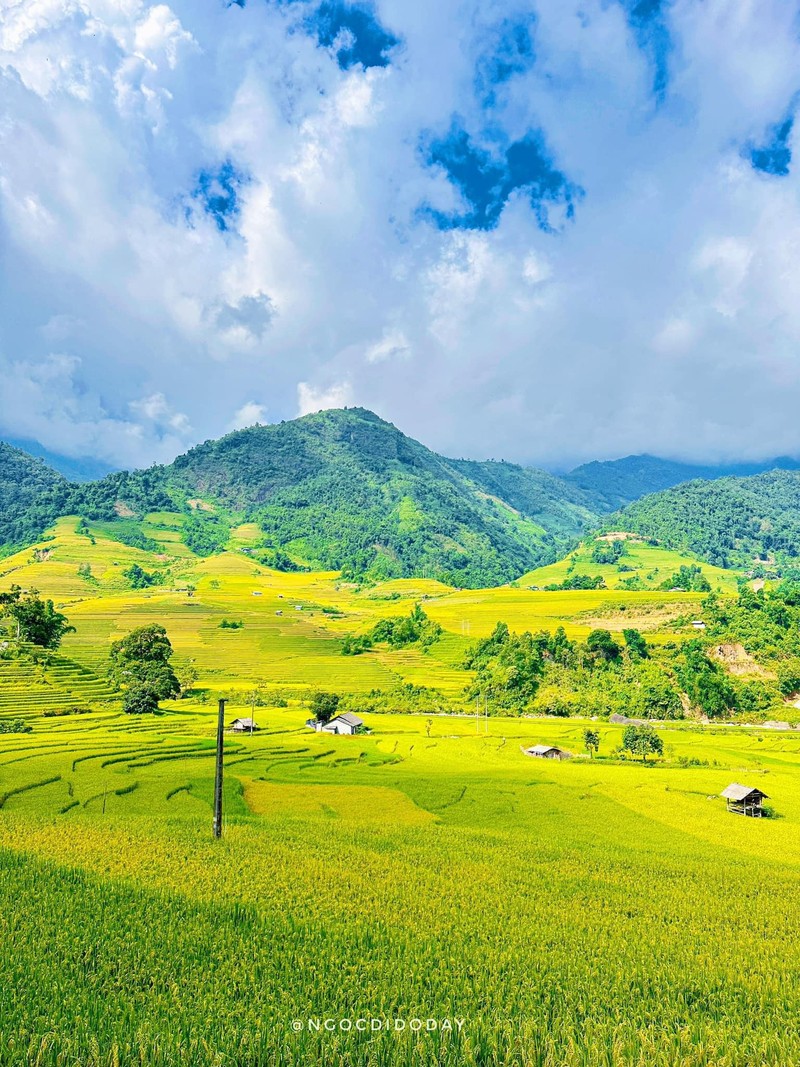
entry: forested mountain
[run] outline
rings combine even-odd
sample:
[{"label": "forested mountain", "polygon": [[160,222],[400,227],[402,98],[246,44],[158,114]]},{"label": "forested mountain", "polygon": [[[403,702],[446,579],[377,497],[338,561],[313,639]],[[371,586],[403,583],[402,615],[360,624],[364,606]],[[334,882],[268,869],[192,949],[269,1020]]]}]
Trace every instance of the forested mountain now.
[{"label": "forested mountain", "polygon": [[196,551],[206,555],[224,547],[233,521],[257,520],[265,536],[259,556],[267,563],[279,560],[341,570],[356,577],[432,576],[463,587],[499,584],[560,556],[597,517],[578,489],[545,472],[507,464],[447,460],[366,410],[347,409],[322,412],[278,425],[255,426],[197,446],[171,464],[142,471],[113,473],[97,482],[73,485],[43,464],[10,448],[9,453],[23,458],[46,484],[8,501],[16,521],[0,534],[0,541],[7,546],[33,540],[60,514],[77,514],[90,521],[115,522],[121,539],[145,548],[145,538],[137,524],[150,511],[178,511],[185,514],[184,539]]},{"label": "forested mountain", "polygon": [[381,577],[427,573],[458,585],[494,584],[514,578],[527,569],[526,561],[551,559],[595,517],[572,487],[564,486],[560,499],[557,479],[543,472],[501,464],[475,464],[444,459],[363,408],[322,412],[278,425],[253,427],[199,446],[175,461],[168,473],[168,482],[200,497],[211,498],[258,520],[271,545],[318,565]]},{"label": "forested mountain", "polygon": [[[119,539],[143,548],[151,547],[140,522],[150,511],[182,512],[183,539],[202,556],[224,549],[234,523],[258,521],[264,536],[255,553],[266,565],[332,568],[359,579],[425,575],[456,585],[477,587],[503,583],[564,555],[585,531],[596,527],[619,502],[660,480],[675,478],[695,469],[645,456],[604,464],[589,464],[563,479],[539,470],[496,461],[451,460],[438,455],[366,409],[329,410],[275,425],[258,425],[197,446],[167,466],[110,474],[98,481],[75,485],[42,462],[11,446],[0,444],[0,546],[6,550],[32,543],[59,515],[76,514],[88,521],[111,523]],[[728,477],[713,481],[694,481],[644,498],[608,520],[612,527],[624,528],[721,565],[749,566],[757,555],[787,562],[800,552],[800,472],[777,471],[752,477]]]},{"label": "forested mountain", "polygon": [[693,481],[641,499],[610,520],[614,528],[630,530],[675,549],[691,551],[719,566],[752,566],[756,560],[774,560],[781,564],[791,564],[800,554],[800,471],[776,470],[749,477],[727,477],[712,481]]},{"label": "forested mountain", "polygon": [[34,457],[41,459],[51,468],[64,476],[67,480],[77,483],[87,482],[99,479],[111,472],[113,468],[107,464],[89,457],[69,457],[45,448],[37,441],[25,439],[8,438],[7,443],[20,450]]},{"label": "forested mountain", "polygon": [[20,545],[36,539],[47,526],[65,509],[71,487],[67,480],[40,460],[8,444],[0,442],[0,545]]},{"label": "forested mountain", "polygon": [[577,487],[545,471],[501,461],[448,460],[447,463],[479,486],[487,493],[504,501],[522,513],[534,518],[548,531],[572,537],[580,527],[592,524],[598,516],[591,497]]},{"label": "forested mountain", "polygon": [[617,510],[647,495],[696,479],[713,480],[730,476],[748,476],[775,469],[800,469],[800,462],[786,457],[750,464],[698,466],[642,454],[609,461],[595,461],[579,466],[564,476],[565,480],[573,484],[588,495],[593,507],[600,512]]}]

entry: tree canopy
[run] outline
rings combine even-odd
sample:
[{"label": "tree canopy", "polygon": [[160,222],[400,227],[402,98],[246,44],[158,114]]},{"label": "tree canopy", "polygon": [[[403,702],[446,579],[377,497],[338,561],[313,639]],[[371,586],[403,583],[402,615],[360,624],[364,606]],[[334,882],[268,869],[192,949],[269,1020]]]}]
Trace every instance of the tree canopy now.
[{"label": "tree canopy", "polygon": [[111,677],[125,690],[125,711],[152,711],[157,709],[159,701],[180,695],[180,685],[170,662],[173,652],[172,647],[164,627],[157,624],[150,624],[135,629],[125,637],[111,644]]}]

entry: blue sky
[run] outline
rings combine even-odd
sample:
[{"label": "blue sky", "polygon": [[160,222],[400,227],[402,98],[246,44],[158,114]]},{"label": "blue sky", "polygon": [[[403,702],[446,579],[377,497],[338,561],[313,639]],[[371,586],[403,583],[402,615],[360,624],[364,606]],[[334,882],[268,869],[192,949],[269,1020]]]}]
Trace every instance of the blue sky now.
[{"label": "blue sky", "polygon": [[795,115],[800,97],[800,25],[797,6],[784,0],[424,0],[255,0],[155,3],[144,0],[1,0],[0,37],[0,436],[38,440],[50,450],[127,466],[169,459],[195,442],[256,421],[276,421],[327,406],[364,404],[444,453],[560,466],[641,451],[705,461],[800,453],[800,216]]}]

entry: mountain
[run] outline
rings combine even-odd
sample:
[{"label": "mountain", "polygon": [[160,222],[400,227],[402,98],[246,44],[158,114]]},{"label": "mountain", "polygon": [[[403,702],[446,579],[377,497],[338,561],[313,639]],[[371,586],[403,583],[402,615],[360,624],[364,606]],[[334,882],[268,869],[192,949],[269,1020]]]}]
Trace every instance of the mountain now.
[{"label": "mountain", "polygon": [[545,472],[503,464],[475,464],[441,457],[367,410],[357,408],[322,412],[278,425],[252,427],[200,445],[175,461],[167,474],[169,484],[258,520],[270,545],[315,565],[378,578],[425,573],[460,586],[499,584],[529,570],[528,560],[552,560],[596,515],[584,505],[581,493]]},{"label": "mountain", "polygon": [[144,516],[153,511],[181,511],[183,538],[194,551],[206,555],[224,548],[234,523],[258,521],[264,536],[256,555],[267,564],[286,566],[306,565],[341,570],[348,576],[384,578],[427,574],[456,585],[475,587],[502,583],[560,556],[597,517],[581,490],[545,472],[504,463],[452,460],[441,457],[364,408],[321,412],[277,425],[257,425],[199,445],[170,464],[132,472],[116,472],[94,482],[74,486],[32,456],[24,459],[43,481],[39,492],[19,496],[13,506],[16,521],[0,538],[7,547],[35,539],[59,514],[78,514],[88,521],[110,523],[120,541],[149,548],[142,524]]},{"label": "mountain", "polygon": [[[746,477],[718,477],[718,468],[698,468],[646,456],[582,466],[565,478],[504,462],[449,459],[435,453],[364,408],[325,411],[275,425],[257,425],[195,447],[169,465],[109,474],[99,480],[76,485],[41,460],[9,445],[0,445],[0,544],[6,551],[32,543],[59,515],[76,514],[91,522],[107,524],[107,532],[128,544],[155,549],[142,520],[151,512],[179,512],[183,540],[196,554],[209,555],[225,548],[235,524],[257,521],[264,536],[252,549],[265,566],[331,568],[357,579],[427,575],[460,587],[499,585],[561,557],[622,502],[629,505],[605,522],[721,565],[751,566],[754,556],[772,555],[785,563],[800,549],[800,471],[778,471]],[[716,480],[694,480],[630,502],[630,496],[697,471],[712,471]]]},{"label": "mountain", "polygon": [[647,495],[696,479],[713,480],[729,476],[749,476],[775,469],[800,469],[800,461],[786,457],[782,457],[760,463],[711,466],[692,465],[642,454],[609,461],[595,461],[579,466],[564,476],[564,480],[573,484],[585,493],[598,511],[614,511]]},{"label": "mountain", "polygon": [[43,461],[51,468],[61,474],[69,481],[79,483],[99,479],[110,473],[114,469],[108,465],[90,457],[69,457],[48,450],[37,441],[26,439],[20,439],[8,438],[7,443],[20,450]]},{"label": "mountain", "polygon": [[9,444],[0,442],[0,545],[14,546],[32,542],[65,509],[71,486],[66,478],[46,465],[41,459],[36,458]]},{"label": "mountain", "polygon": [[670,548],[688,550],[717,565],[751,567],[756,560],[774,560],[780,564],[793,564],[800,554],[800,471],[775,470],[748,477],[726,477],[711,481],[693,481],[646,497],[630,505],[609,521],[615,528],[628,530],[656,540]]}]

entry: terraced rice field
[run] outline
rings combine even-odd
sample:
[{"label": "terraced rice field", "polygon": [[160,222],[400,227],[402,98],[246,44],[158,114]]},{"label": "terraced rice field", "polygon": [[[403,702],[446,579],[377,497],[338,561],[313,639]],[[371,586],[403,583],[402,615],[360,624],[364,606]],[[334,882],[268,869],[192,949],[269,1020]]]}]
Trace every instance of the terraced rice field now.
[{"label": "terraced rice field", "polygon": [[[149,533],[165,551],[152,554],[118,545],[99,528],[78,535],[77,520],[62,520],[50,541],[0,563],[0,590],[15,582],[54,597],[76,627],[57,654],[0,661],[0,717],[24,717],[33,732],[0,736],[0,943],[14,948],[0,955],[0,1066],[5,1067],[299,1067],[314,1063],[334,1067],[744,1067],[800,1063],[796,1008],[800,987],[800,947],[791,919],[800,901],[800,734],[683,725],[664,730],[665,761],[653,767],[610,759],[621,729],[599,723],[601,758],[551,763],[524,756],[522,747],[545,741],[581,755],[584,721],[373,715],[370,736],[334,737],[306,729],[304,699],[315,687],[360,693],[405,681],[436,687],[457,702],[466,680],[458,664],[467,645],[504,620],[515,630],[564,627],[577,637],[597,626],[639,625],[653,641],[673,638],[697,609],[698,595],[621,591],[544,593],[517,588],[466,592],[426,581],[398,581],[359,591],[331,574],[270,572],[240,550],[202,561],[187,551],[170,514],[151,516]],[[104,681],[109,643],[140,624],[156,621],[166,625],[179,671],[193,665],[209,703],[175,700],[159,716],[131,720]],[[434,648],[342,657],[342,640],[419,603],[446,631]],[[222,842],[210,839],[216,695],[229,696],[228,719],[243,712],[256,685],[268,704],[255,710],[260,732],[226,737],[225,825]],[[729,816],[717,794],[733,780],[756,785],[769,795],[776,817],[758,821]],[[135,592],[121,573],[136,561],[162,583]],[[238,529],[239,550],[255,543],[257,529]],[[48,716],[76,705],[92,707],[91,715]]]},{"label": "terraced rice field", "polygon": [[[260,688],[300,692],[316,686],[357,693],[392,688],[402,682],[432,686],[453,700],[461,694],[466,680],[458,665],[467,646],[503,621],[516,631],[550,629],[562,624],[571,637],[584,637],[598,624],[615,631],[634,624],[656,642],[673,638],[672,619],[689,619],[699,606],[700,595],[610,590],[583,592],[544,592],[512,587],[486,590],[455,590],[429,580],[400,580],[360,591],[341,582],[335,573],[279,573],[260,566],[240,550],[201,561],[179,542],[179,516],[158,512],[149,517],[148,535],[161,540],[163,553],[146,553],[111,540],[105,527],[90,524],[90,537],[77,533],[78,519],[61,519],[50,540],[0,563],[0,590],[18,584],[53,597],[77,629],[64,639],[62,658],[102,679],[111,642],[137,626],[156,621],[166,625],[180,668],[191,664],[199,675],[197,684],[212,695]],[[340,645],[346,636],[368,631],[379,618],[408,613],[417,601],[446,631],[445,638],[426,653],[414,648],[399,652],[375,651],[360,657],[342,657]],[[162,584],[133,591],[123,574],[133,562],[161,578]],[[246,550],[258,537],[252,523],[235,530],[234,543]],[[242,621],[240,629],[221,629],[224,619]],[[80,577],[79,567],[89,564],[91,578]],[[72,702],[72,689],[63,688],[64,701]],[[104,696],[98,687],[91,695],[97,700]],[[40,685],[31,692],[46,694]]]},{"label": "terraced rice field", "polygon": [[[580,751],[581,722],[532,721],[372,716],[369,737],[328,737],[303,728],[303,708],[261,709],[262,732],[227,739],[224,839],[210,839],[214,714],[193,705],[143,723],[110,712],[76,720],[42,720],[31,735],[3,738],[0,754],[0,936],[15,952],[0,954],[0,1062],[7,1064],[233,1064],[526,1065],[783,1065],[798,1062],[800,1042],[794,1022],[800,981],[800,946],[790,918],[800,899],[800,738],[742,729],[675,728],[664,733],[669,760],[658,768],[585,758],[555,764],[524,757],[520,747],[542,740]],[[757,784],[769,794],[779,818],[759,821],[729,816],[717,793],[733,779]],[[620,729],[601,725],[601,755],[614,749]],[[681,768],[680,755],[702,759],[706,766]],[[381,1021],[378,1029],[356,1029],[361,1019]]]}]

